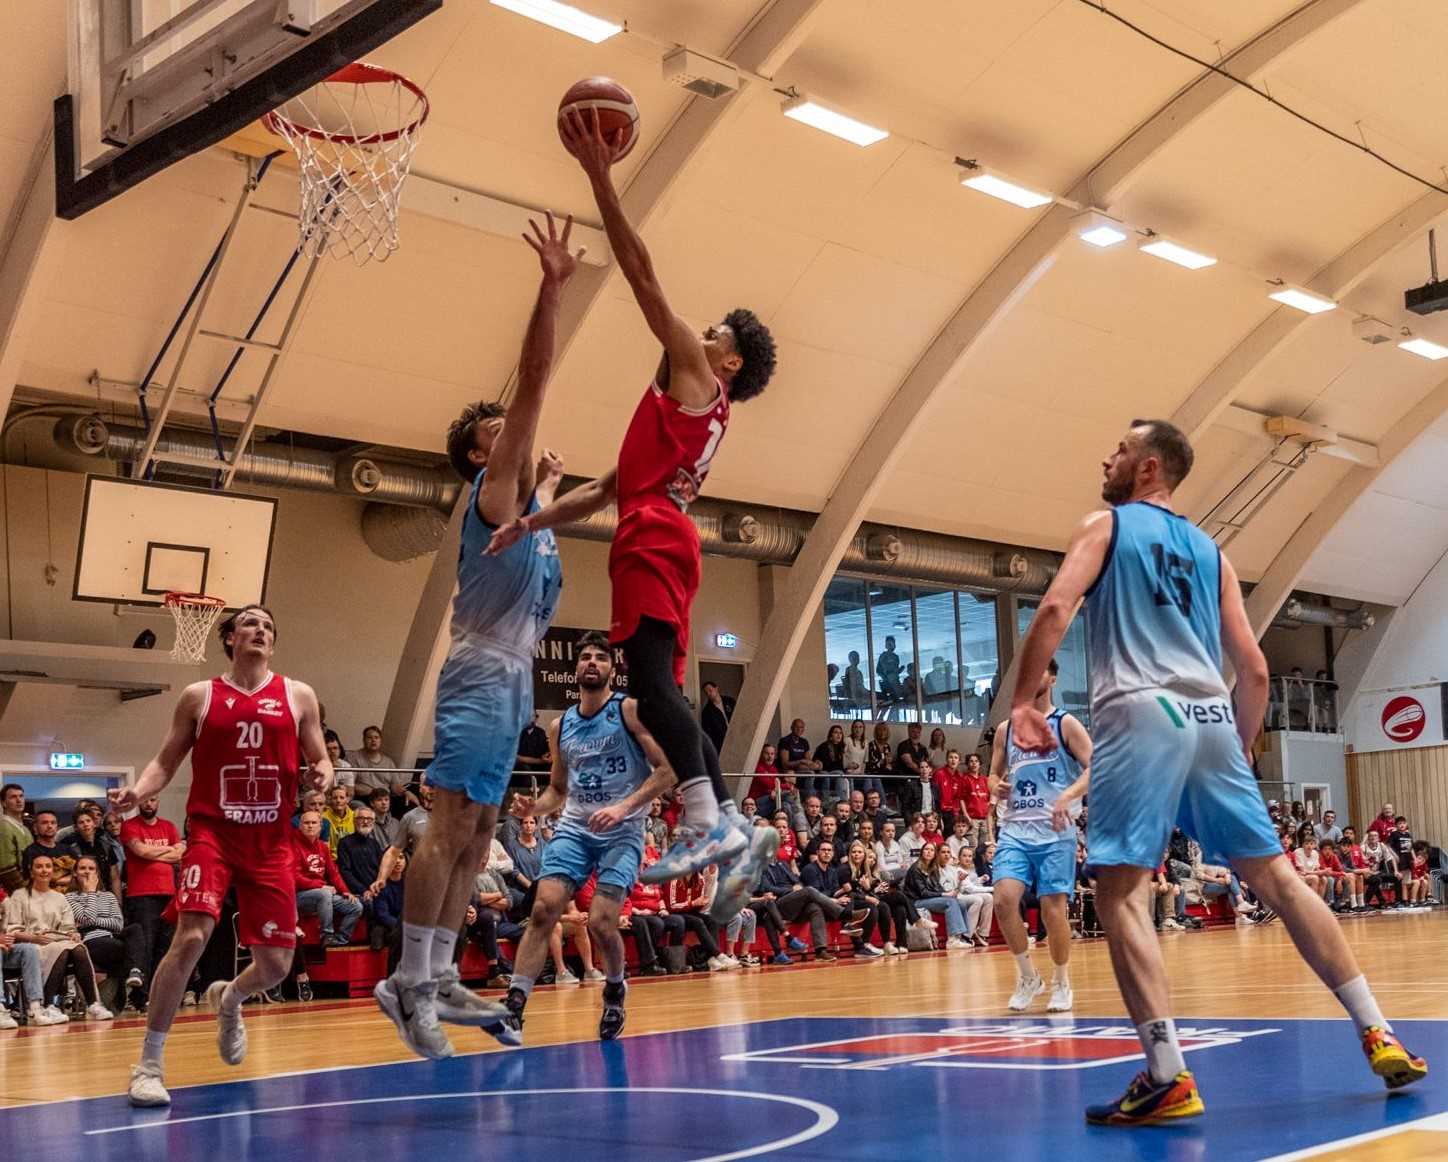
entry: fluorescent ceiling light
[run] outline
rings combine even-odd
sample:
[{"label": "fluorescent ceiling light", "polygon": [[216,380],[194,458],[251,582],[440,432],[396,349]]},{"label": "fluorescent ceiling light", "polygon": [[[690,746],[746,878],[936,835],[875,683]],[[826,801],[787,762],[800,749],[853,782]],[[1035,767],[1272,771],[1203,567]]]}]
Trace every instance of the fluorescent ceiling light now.
[{"label": "fluorescent ceiling light", "polygon": [[1401,349],[1430,360],[1437,361],[1448,357],[1448,348],[1420,337],[1412,337],[1397,344]]},{"label": "fluorescent ceiling light", "polygon": [[1283,284],[1267,296],[1273,300],[1309,314],[1317,314],[1333,310],[1339,305],[1335,300],[1291,284]]},{"label": "fluorescent ceiling light", "polygon": [[1119,244],[1127,239],[1128,235],[1123,223],[1097,210],[1092,209],[1076,218],[1075,232],[1082,241],[1100,248],[1104,248]]},{"label": "fluorescent ceiling light", "polygon": [[1054,201],[1054,196],[1031,189],[1007,178],[998,172],[979,167],[970,167],[961,179],[961,185],[1026,209],[1036,208]]},{"label": "fluorescent ceiling light", "polygon": [[799,95],[787,99],[782,105],[782,112],[788,117],[862,147],[871,145],[890,136],[888,131],[865,123],[814,97],[807,95]]},{"label": "fluorescent ceiling light", "polygon": [[623,31],[623,25],[598,17],[556,0],[490,0],[494,5],[596,44],[601,42]]},{"label": "fluorescent ceiling light", "polygon": [[1139,250],[1146,253],[1192,270],[1201,269],[1216,264],[1217,259],[1193,250],[1161,235],[1153,235],[1139,245]]}]

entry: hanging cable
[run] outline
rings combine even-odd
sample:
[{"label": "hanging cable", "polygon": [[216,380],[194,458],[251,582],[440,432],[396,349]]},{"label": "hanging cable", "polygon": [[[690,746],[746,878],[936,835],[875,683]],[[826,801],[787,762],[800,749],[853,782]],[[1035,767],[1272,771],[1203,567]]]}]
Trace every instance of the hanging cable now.
[{"label": "hanging cable", "polygon": [[1214,73],[1254,94],[1271,105],[1324,134],[1373,159],[1399,174],[1431,190],[1448,195],[1448,186],[1438,184],[1398,164],[1367,145],[1334,130],[1272,96],[1269,92],[1215,64],[1194,55],[1162,39],[1123,16],[1108,9],[1104,0],[1077,0],[1082,4],[1115,21],[1141,37],[1173,54]]}]

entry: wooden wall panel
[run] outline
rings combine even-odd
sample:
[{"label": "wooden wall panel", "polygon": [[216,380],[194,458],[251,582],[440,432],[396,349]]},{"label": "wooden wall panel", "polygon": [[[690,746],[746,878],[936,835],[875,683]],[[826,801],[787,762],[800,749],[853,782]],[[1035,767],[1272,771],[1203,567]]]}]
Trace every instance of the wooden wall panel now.
[{"label": "wooden wall panel", "polygon": [[1398,813],[1406,815],[1415,838],[1422,838],[1440,846],[1448,846],[1448,745],[1392,751],[1350,752],[1346,757],[1352,822],[1362,837],[1366,824],[1375,818],[1384,801],[1393,803]]}]

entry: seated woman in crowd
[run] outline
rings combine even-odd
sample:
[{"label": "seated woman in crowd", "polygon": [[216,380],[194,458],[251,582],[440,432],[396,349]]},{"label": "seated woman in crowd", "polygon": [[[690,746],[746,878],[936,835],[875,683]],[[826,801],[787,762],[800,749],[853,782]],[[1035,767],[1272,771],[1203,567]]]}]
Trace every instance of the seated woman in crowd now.
[{"label": "seated woman in crowd", "polygon": [[1181,891],[1180,885],[1172,881],[1165,857],[1156,869],[1151,882],[1151,891],[1154,904],[1153,918],[1157,930],[1181,930],[1182,926],[1176,918]]},{"label": "seated woman in crowd", "polygon": [[906,874],[903,886],[903,892],[912,909],[944,915],[948,936],[946,947],[950,949],[971,948],[971,942],[967,935],[967,925],[959,903],[953,896],[947,896],[934,868],[937,846],[927,842],[920,850],[919,857]]},{"label": "seated woman in crowd", "polygon": [[54,864],[48,855],[34,855],[31,862],[28,884],[10,895],[5,902],[5,929],[19,943],[38,944],[44,977],[42,1006],[63,994],[66,976],[72,972],[87,1006],[85,1015],[92,1020],[112,1020],[114,1015],[100,1003],[93,965],[78,932],[74,915],[65,896],[51,887]]},{"label": "seated woman in crowd", "polygon": [[99,866],[94,858],[88,855],[77,858],[70,891],[67,896],[80,935],[93,964],[122,985],[116,997],[122,1005],[131,994],[133,1007],[140,1007],[137,1001],[144,1003],[145,977],[139,965],[144,954],[143,934],[140,924],[125,924],[120,905],[113,893],[101,888]]},{"label": "seated woman in crowd", "polygon": [[881,874],[874,844],[862,836],[854,841],[862,847],[864,858],[863,878],[857,881],[868,885],[865,891],[879,901],[877,912],[877,924],[882,942],[881,947],[883,954],[908,956],[909,951],[906,933],[911,919],[909,907],[899,882],[891,882]]},{"label": "seated woman in crowd", "polygon": [[778,810],[786,810],[791,818],[802,812],[796,783],[789,774],[779,772],[776,765],[777,750],[775,744],[767,743],[762,746],[753,779],[748,790],[748,795],[755,799],[758,813],[770,819]]},{"label": "seated woman in crowd", "polygon": [[945,895],[956,899],[966,916],[966,935],[976,947],[982,948],[988,945],[993,912],[993,893],[988,889],[972,886],[969,881],[974,878],[973,863],[967,871],[948,846],[943,844],[936,848],[934,869]]},{"label": "seated woman in crowd", "polygon": [[907,858],[912,861],[918,858],[919,854],[925,843],[926,818],[924,814],[917,812],[909,817],[907,830],[900,838],[900,844]]},{"label": "seated woman in crowd", "polygon": [[872,790],[879,792],[883,802],[886,792],[882,776],[892,773],[894,765],[894,748],[891,741],[889,725],[884,722],[876,722],[873,731],[873,737],[867,747],[864,771],[866,776],[859,783],[857,787],[868,794]]},{"label": "seated woman in crowd", "polygon": [[671,881],[667,884],[666,901],[668,911],[682,921],[685,934],[692,932],[708,959],[709,971],[723,971],[733,966],[722,958],[717,938],[717,928],[708,916],[708,909],[712,904],[717,884],[718,865],[710,865],[704,872]]},{"label": "seated woman in crowd", "polygon": [[942,823],[941,816],[937,813],[933,811],[926,813],[924,829],[922,833],[922,838],[934,844],[939,848],[945,844],[945,838],[942,832]]},{"label": "seated woman in crowd", "polygon": [[[659,951],[669,942],[681,943],[684,929],[683,919],[668,914],[661,886],[637,881],[626,901],[630,929],[633,933],[640,964],[638,975],[668,975],[668,969],[659,962]],[[658,861],[659,853],[651,832],[645,831],[645,849],[640,868],[646,868]]]},{"label": "seated woman in crowd", "polygon": [[814,780],[814,789],[823,801],[838,800],[849,796],[849,784],[843,773],[845,768],[845,743],[843,727],[835,723],[828,730],[826,740],[817,746],[812,756],[820,773]]},{"label": "seated woman in crowd", "polygon": [[844,743],[844,770],[850,785],[859,790],[864,791],[864,778],[866,761],[868,757],[868,746],[865,723],[862,719],[855,719],[851,724],[849,734]]}]

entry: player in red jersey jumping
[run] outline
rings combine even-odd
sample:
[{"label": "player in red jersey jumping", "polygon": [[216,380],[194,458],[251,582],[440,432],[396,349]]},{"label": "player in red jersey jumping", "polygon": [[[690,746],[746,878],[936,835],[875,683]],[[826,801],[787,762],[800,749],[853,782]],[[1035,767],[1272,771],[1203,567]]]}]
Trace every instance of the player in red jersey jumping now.
[{"label": "player in red jersey jumping", "polygon": [[212,983],[205,998],[217,1014],[219,1054],[231,1066],[241,1063],[247,1048],[240,1007],[247,997],[273,988],[285,978],[293,958],[297,912],[293,879],[290,817],[301,779],[299,758],[306,757],[306,786],[325,791],[334,774],[323,739],[317,698],[311,687],[269,670],[276,634],[274,616],[264,606],[248,604],[221,624],[220,637],[231,665],[226,675],[188,685],[178,702],[167,737],[134,786],[112,790],[108,795],[116,810],[128,811],[145,798],[159,794],[171,781],[188,750],[192,752],[192,780],[187,805],[189,831],[175,906],[177,928],[169,950],[156,971],[150,988],[146,1033],[140,1061],[132,1070],[129,1095],[132,1106],[162,1106],[171,1102],[163,1081],[163,1047],[186,985],[217,923],[228,887],[237,889],[238,941],[251,949],[252,961],[233,981]]},{"label": "player in red jersey jumping", "polygon": [[779,841],[772,828],[753,829],[744,824],[720,775],[718,756],[680,691],[689,639],[690,609],[700,581],[700,543],[685,509],[697,497],[729,423],[730,407],[761,394],[775,369],[775,345],[767,328],[749,310],[737,309],[699,334],[670,308],[641,237],[626,218],[610,174],[621,140],[571,114],[559,127],[565,146],[588,176],[615,257],[654,336],[665,348],[659,369],[632,417],[615,470],[495,532],[489,551],[499,552],[528,532],[579,520],[617,500],[620,515],[608,562],[612,588],[611,642],[622,646],[628,665],[628,693],[637,700],[639,717],[658,742],[677,775],[686,815],[679,840],[643,877],[654,882],[685,876],[713,862],[721,865],[713,915],[727,919],[737,913]]}]

